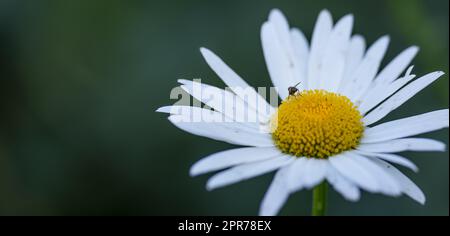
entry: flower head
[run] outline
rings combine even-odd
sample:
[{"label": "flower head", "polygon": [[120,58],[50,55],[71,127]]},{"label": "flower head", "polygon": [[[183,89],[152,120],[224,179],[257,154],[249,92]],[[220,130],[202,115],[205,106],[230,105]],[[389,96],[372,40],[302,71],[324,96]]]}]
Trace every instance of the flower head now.
[{"label": "flower head", "polygon": [[[202,159],[193,165],[190,171],[192,176],[214,171],[224,170],[209,179],[206,187],[211,190],[274,171],[275,176],[262,202],[260,209],[260,215],[276,215],[291,193],[304,189],[309,189],[327,180],[346,200],[357,201],[360,197],[360,189],[373,193],[380,193],[391,196],[405,194],[420,203],[425,203],[425,197],[421,190],[392,164],[401,165],[417,171],[417,167],[409,160],[394,153],[405,151],[445,151],[445,144],[431,139],[410,137],[415,135],[449,127],[449,110],[445,109],[379,124],[375,124],[441,76],[443,72],[433,72],[416,79],[412,71],[412,66],[408,67],[418,50],[415,46],[406,49],[380,71],[380,65],[388,46],[389,37],[383,36],[366,50],[364,37],[352,34],[353,15],[343,16],[334,26],[330,13],[325,10],[319,14],[310,45],[299,29],[289,27],[287,20],[280,11],[275,9],[270,12],[269,19],[261,27],[261,37],[264,55],[270,77],[282,100],[281,104],[270,104],[212,52],[202,47],[201,52],[209,65],[230,89],[225,90],[196,82],[180,80],[181,88],[209,107],[176,106],[162,107],[157,111],[170,113],[169,120],[179,128],[194,134],[247,147],[233,149],[216,153]],[[253,111],[256,120],[238,119],[241,114],[248,118]],[[192,117],[209,117],[193,123]],[[299,90],[291,87],[300,83]],[[196,87],[203,90],[199,93],[195,92]]]},{"label": "flower head", "polygon": [[363,134],[364,128],[361,114],[353,103],[345,96],[321,90],[307,90],[293,96],[290,96],[280,105],[271,121],[272,123],[272,136],[276,145],[282,152],[299,157],[327,158],[349,150],[356,149]]}]

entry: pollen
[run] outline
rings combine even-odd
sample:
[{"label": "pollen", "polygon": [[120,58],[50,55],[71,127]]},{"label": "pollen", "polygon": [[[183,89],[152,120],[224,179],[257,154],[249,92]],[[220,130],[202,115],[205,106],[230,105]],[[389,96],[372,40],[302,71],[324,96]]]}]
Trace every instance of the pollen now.
[{"label": "pollen", "polygon": [[363,134],[364,128],[361,115],[356,106],[345,96],[322,90],[307,90],[290,96],[281,103],[271,120],[272,137],[277,147],[284,153],[290,154],[299,157],[306,157],[324,159],[342,152],[356,148]]}]

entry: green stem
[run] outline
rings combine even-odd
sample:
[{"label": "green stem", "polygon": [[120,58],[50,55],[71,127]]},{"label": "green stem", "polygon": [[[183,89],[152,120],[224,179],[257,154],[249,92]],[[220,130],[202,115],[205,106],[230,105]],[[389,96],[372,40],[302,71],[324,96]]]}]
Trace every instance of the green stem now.
[{"label": "green stem", "polygon": [[327,190],[328,186],[326,181],[323,181],[323,182],[315,187],[314,186],[313,193],[312,213],[312,216],[324,216],[326,212],[327,200]]}]

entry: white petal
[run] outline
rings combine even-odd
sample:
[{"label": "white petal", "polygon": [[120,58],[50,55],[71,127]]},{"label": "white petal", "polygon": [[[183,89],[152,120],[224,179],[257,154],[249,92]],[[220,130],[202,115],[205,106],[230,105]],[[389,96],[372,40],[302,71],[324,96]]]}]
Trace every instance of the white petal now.
[{"label": "white petal", "polygon": [[288,92],[287,87],[295,85],[295,79],[290,72],[289,66],[291,66],[290,62],[288,58],[283,51],[282,45],[281,45],[276,37],[276,30],[271,22],[265,22],[261,29],[261,38],[264,56],[266,63],[267,68],[271,78],[273,85],[277,88],[280,98],[284,99],[288,96]]},{"label": "white petal", "polygon": [[433,131],[448,127],[449,125],[449,109],[444,109],[410,117],[387,122],[365,130],[361,143],[373,143],[387,141],[395,139],[402,138]]},{"label": "white petal", "polygon": [[[187,117],[192,118],[193,122],[195,120],[194,116],[200,116],[200,120],[201,118],[202,120],[201,115],[206,113],[211,114],[213,115],[211,116],[222,116],[224,117],[220,119],[226,122],[235,122],[235,121],[232,120],[234,119],[227,116],[225,118],[224,114],[199,107],[189,106],[177,105],[173,105],[171,106],[167,106],[161,107],[156,110],[156,112],[166,113],[174,115],[180,115],[184,117]],[[258,122],[236,122],[237,123],[242,125],[250,129],[255,132],[262,131],[262,126],[263,125]]]},{"label": "white petal", "polygon": [[282,47],[283,50],[286,55],[290,60],[291,62],[295,64],[297,62],[294,58],[293,49],[291,40],[290,29],[287,19],[279,9],[272,9],[269,15],[269,20],[273,25],[276,32],[275,31],[276,34],[274,35]]},{"label": "white petal", "polygon": [[304,187],[308,189],[314,187],[314,186],[319,184],[325,179],[327,172],[328,166],[329,164],[327,160],[323,160],[314,158],[309,158],[306,164],[306,171],[303,182],[304,182]]},{"label": "white petal", "polygon": [[361,103],[358,108],[362,114],[366,113],[370,110],[389,97],[393,94],[416,77],[414,74],[410,74],[413,67],[412,65],[406,73],[404,77],[398,79],[391,83],[386,85],[384,84],[378,84],[371,88],[369,90],[364,96],[361,101]]},{"label": "white petal", "polygon": [[[255,89],[250,86],[238,75],[229,67],[216,55],[211,51],[205,48],[201,48],[200,50],[204,58],[207,63],[211,68],[224,82],[234,93],[244,101],[251,105],[258,104],[258,107],[252,107],[255,109],[262,110],[261,108],[267,109],[270,114],[273,113],[273,107],[269,105],[265,99],[255,91]],[[242,89],[245,89],[245,92],[250,94],[242,93]]]},{"label": "white petal", "polygon": [[344,73],[346,55],[350,40],[351,33],[353,24],[353,15],[347,15],[337,22],[330,35],[326,51],[322,60],[322,66],[319,75],[319,88],[322,89],[333,92],[337,92]]},{"label": "white petal", "polygon": [[407,159],[401,156],[393,154],[379,153],[374,153],[359,151],[355,151],[363,156],[374,157],[385,160],[386,161],[404,166],[416,172],[418,171],[418,168],[414,163]]},{"label": "white petal", "polygon": [[157,109],[156,112],[165,113],[173,115],[182,115],[191,116],[196,112],[200,113],[205,112],[217,113],[223,115],[223,114],[210,110],[204,108],[191,106],[179,105],[171,105],[167,106],[164,106]]},{"label": "white petal", "polygon": [[[196,99],[222,113],[233,118],[233,114],[226,114],[227,109],[226,109],[225,105],[232,106],[234,107],[240,105],[244,107],[248,107],[242,100],[236,99],[236,95],[228,91],[206,84],[195,81],[192,81],[181,79],[177,81],[182,84],[181,88]],[[235,104],[235,100],[237,100],[239,104]],[[231,110],[232,112],[235,108]]]},{"label": "white petal", "polygon": [[282,153],[275,147],[249,147],[247,148],[240,148],[228,150],[216,153],[208,156],[200,160],[193,165],[190,170],[190,175],[195,176],[206,173],[218,170],[227,168],[232,166],[264,160],[278,156]]},{"label": "white petal", "polygon": [[173,115],[179,115],[188,113],[195,109],[202,109],[204,108],[188,106],[176,105],[172,105],[174,106],[164,106],[157,109],[156,112],[172,114]]},{"label": "white petal", "polygon": [[417,53],[419,49],[417,46],[413,46],[408,48],[401,53],[388,64],[378,75],[375,80],[376,85],[377,84],[388,84],[394,81],[406,68],[411,62]]},{"label": "white petal", "polygon": [[319,84],[319,80],[318,80],[321,68],[321,60],[325,53],[326,46],[330,35],[332,30],[332,23],[333,25],[331,14],[327,10],[323,10],[319,15],[315,25],[312,37],[309,57],[308,62],[308,89],[316,89]]},{"label": "white petal", "polygon": [[266,133],[259,133],[254,131],[243,125],[238,123],[220,122],[182,122],[185,117],[178,115],[171,115],[168,119],[176,126],[181,129],[187,132],[197,135],[202,136],[221,141],[227,142],[233,144],[247,146],[264,147],[268,147],[273,146],[273,142],[270,135]]},{"label": "white petal", "polygon": [[290,193],[287,186],[287,182],[286,178],[288,167],[286,166],[277,171],[273,180],[268,190],[265,194],[260,207],[259,216],[272,216],[277,215],[279,211],[287,200]]},{"label": "white petal", "polygon": [[[181,79],[177,81],[182,84],[181,88],[196,99],[209,106],[233,120],[246,121],[246,116],[243,114],[248,114],[249,119],[253,119],[250,121],[258,121],[266,122],[269,118],[267,112],[266,114],[264,109],[260,110],[256,110],[251,106],[243,100],[234,94],[226,90],[221,89],[216,87],[195,81]],[[242,113],[241,117],[237,116]]]},{"label": "white petal", "polygon": [[334,189],[342,195],[346,200],[353,201],[358,201],[360,198],[360,192],[358,187],[339,173],[335,168],[330,165],[328,167],[327,175],[326,179],[327,177],[328,182],[332,185]]},{"label": "white petal", "polygon": [[173,105],[175,106],[168,106],[159,108],[156,112],[170,113],[173,117],[172,122],[204,122],[206,123],[211,122],[215,122],[217,123],[222,122],[233,123],[236,125],[244,127],[249,130],[253,132],[257,132],[257,128],[250,128],[250,126],[243,125],[243,123],[234,122],[234,121],[223,114],[219,112],[199,107]]},{"label": "white petal", "polygon": [[286,19],[278,9],[276,9],[271,11],[269,17],[269,21],[264,23],[261,29],[261,37],[264,55],[268,70],[273,83],[278,90],[280,97],[284,100],[288,95],[288,87],[293,86],[299,82],[303,82],[301,76],[300,61],[297,53],[295,53],[292,43],[290,30]]},{"label": "white petal", "polygon": [[382,169],[376,165],[370,160],[363,156],[359,155],[354,152],[347,152],[337,156],[329,158],[332,165],[338,172],[351,181],[355,183],[362,188],[370,192],[379,192],[387,195],[394,196],[398,196],[401,192],[401,188],[393,177],[388,174]]},{"label": "white petal", "polygon": [[389,36],[383,36],[374,43],[368,50],[362,61],[359,65],[355,72],[350,76],[349,81],[346,82],[346,86],[342,89],[341,93],[347,96],[348,98],[357,103],[359,99],[369,88],[377,72],[383,58],[387,49],[389,42]]},{"label": "white petal", "polygon": [[308,82],[307,81],[307,70],[309,51],[308,41],[307,40],[303,33],[298,29],[297,28],[293,28],[292,30],[291,28],[291,38],[295,56],[297,58],[298,62],[298,67],[300,75],[299,77],[300,79],[301,85],[300,89],[307,89]]},{"label": "white petal", "polygon": [[355,155],[352,159],[367,171],[370,174],[377,180],[379,188],[379,192],[391,196],[399,196],[401,193],[401,188],[395,178],[394,178],[383,169],[376,165],[371,159],[361,155]]},{"label": "white petal", "polygon": [[254,177],[273,171],[282,167],[289,164],[293,159],[290,157],[281,155],[277,157],[267,160],[254,163],[245,164],[237,166],[219,173],[210,178],[207,183],[207,189],[211,190],[222,187],[232,184]]},{"label": "white petal", "polygon": [[410,83],[380,105],[375,109],[365,116],[363,120],[366,125],[369,125],[375,123],[400,106],[420,91],[436,80],[444,74],[443,72],[434,72],[426,75]]},{"label": "white petal", "polygon": [[416,201],[422,204],[424,204],[426,200],[425,196],[418,186],[411,181],[408,177],[403,174],[397,169],[393,166],[386,162],[378,159],[376,158],[372,158],[373,162],[380,166],[381,167],[395,178],[402,188],[402,192],[404,193]]},{"label": "white petal", "polygon": [[391,153],[407,151],[445,151],[446,145],[442,142],[430,139],[422,138],[406,138],[402,139],[391,140],[387,141],[378,143],[363,143],[358,146],[358,149],[363,151],[370,152],[387,153]]},{"label": "white petal", "polygon": [[355,71],[361,62],[363,58],[365,50],[365,46],[366,47],[364,38],[360,35],[355,35],[351,38],[349,48],[346,55],[345,63],[345,67],[344,71],[343,78],[340,83],[338,92],[339,91],[341,91],[341,88],[345,87],[346,82],[350,80],[350,78],[349,78]]},{"label": "white petal", "polygon": [[327,171],[328,165],[328,160],[321,160],[313,158],[309,158],[301,157],[296,160],[291,166],[288,177],[289,188],[292,192],[297,191],[303,188],[309,189],[320,183],[325,179]]},{"label": "white petal", "polygon": [[204,58],[207,63],[211,68],[224,82],[227,86],[232,87],[241,87],[243,88],[250,87],[245,81],[230,68],[215,54],[213,52],[206,48],[201,48],[200,50]]},{"label": "white petal", "polygon": [[[328,159],[333,167],[343,176],[367,191],[372,192],[377,192],[381,189],[378,182],[377,179],[362,166],[358,163],[354,161],[355,155],[349,152],[347,152],[331,157]],[[357,159],[360,156],[356,156]]]},{"label": "white petal", "polygon": [[297,191],[301,189],[304,185],[303,180],[304,180],[303,176],[306,169],[305,167],[306,167],[307,158],[303,157],[299,158],[296,158],[290,166],[289,164],[287,178],[288,184],[288,188],[292,191]]}]

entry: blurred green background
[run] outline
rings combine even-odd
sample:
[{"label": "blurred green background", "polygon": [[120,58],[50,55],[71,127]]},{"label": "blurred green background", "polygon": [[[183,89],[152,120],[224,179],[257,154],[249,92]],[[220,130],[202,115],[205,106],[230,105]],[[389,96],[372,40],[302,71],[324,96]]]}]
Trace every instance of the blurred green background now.
[{"label": "blurred green background", "polygon": [[[448,72],[449,22],[447,0],[406,0],[282,1],[89,1],[31,1],[0,0],[0,215],[257,215],[260,202],[272,178],[270,174],[210,192],[206,191],[204,186],[209,175],[193,178],[188,177],[189,166],[204,156],[233,146],[188,134],[171,125],[164,114],[155,113],[155,108],[175,102],[169,99],[169,93],[179,78],[189,79],[200,78],[213,85],[224,86],[203,60],[198,50],[201,45],[214,51],[253,86],[271,86],[261,49],[259,31],[271,8],[280,8],[287,16],[291,25],[301,28],[309,39],[319,10],[326,8],[331,11],[335,20],[349,12],[355,15],[354,32],[365,35],[368,44],[384,34],[389,34],[392,40],[384,64],[407,47],[414,44],[420,46],[421,51],[413,62],[416,66],[414,72],[419,75],[436,70]],[[449,215],[449,165],[448,152],[442,153],[406,153],[421,169],[419,174],[400,168],[424,190],[428,202],[424,207],[406,197],[394,198],[364,193],[360,202],[351,204],[332,190],[330,194],[329,215]],[[446,75],[386,118],[391,119],[449,107],[448,75]],[[291,196],[280,215],[306,215],[310,212],[311,191],[302,191]],[[422,136],[436,138],[448,144],[448,129]]]}]

